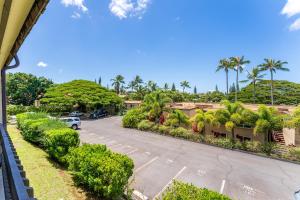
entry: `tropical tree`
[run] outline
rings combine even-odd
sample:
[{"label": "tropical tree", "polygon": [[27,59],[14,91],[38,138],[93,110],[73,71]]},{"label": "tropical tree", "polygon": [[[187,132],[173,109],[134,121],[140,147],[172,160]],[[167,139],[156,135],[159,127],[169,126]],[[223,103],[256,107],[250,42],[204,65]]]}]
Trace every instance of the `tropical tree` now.
[{"label": "tropical tree", "polygon": [[149,82],[148,80],[147,87],[150,92],[156,91],[158,88],[157,82],[156,84],[155,82],[150,80]]},{"label": "tropical tree", "polygon": [[194,131],[197,132],[203,133],[205,130],[205,126],[208,125],[214,127],[218,127],[221,125],[215,116],[215,112],[210,111],[206,112],[201,111],[203,110],[198,109],[197,111],[196,109],[196,113],[190,120],[191,124]]},{"label": "tropical tree", "polygon": [[165,83],[164,86],[164,90],[169,90],[169,86],[168,83]]},{"label": "tropical tree", "polygon": [[166,105],[166,104],[171,102],[172,100],[168,97],[161,91],[155,91],[145,96],[142,106],[142,108],[146,111],[144,112],[148,112],[148,116],[149,120],[153,121],[157,123],[158,123],[161,116],[162,116],[163,112],[167,110]]},{"label": "tropical tree", "polygon": [[254,133],[255,135],[260,134],[264,134],[264,139],[265,143],[272,141],[272,133],[273,131],[282,130],[283,126],[283,116],[278,113],[278,112],[279,111],[272,107],[268,107],[264,105],[261,105],[258,110],[258,117],[259,117],[257,121],[254,129]]},{"label": "tropical tree", "polygon": [[235,128],[240,125],[242,124],[242,118],[241,113],[243,112],[244,108],[242,104],[238,102],[232,103],[227,100],[225,100],[220,103],[225,107],[224,109],[220,109],[217,111],[216,112],[216,117],[221,124],[224,125],[225,125],[226,130],[230,132],[232,136],[231,137],[231,138],[234,143],[235,139]]},{"label": "tropical tree", "polygon": [[197,91],[197,87],[195,85],[194,90],[194,94],[195,94],[199,93]]},{"label": "tropical tree", "polygon": [[139,75],[136,75],[133,81],[134,85],[134,87],[136,90],[140,88],[140,87],[143,83],[143,81]]},{"label": "tropical tree", "polygon": [[53,85],[52,81],[43,77],[38,77],[31,74],[21,73],[9,73],[7,76],[6,84],[6,88],[7,96],[8,103],[12,104],[28,106],[33,104],[35,100],[41,98],[44,94],[48,88],[49,88]]},{"label": "tropical tree", "polygon": [[224,70],[226,75],[226,93],[228,96],[229,92],[228,77],[229,70],[233,69],[232,62],[228,59],[221,59],[219,62],[219,64],[216,70],[216,72],[219,72],[220,70]]},{"label": "tropical tree", "polygon": [[274,105],[274,96],[273,98],[274,85],[273,85],[274,80],[273,77],[275,72],[276,74],[276,71],[289,71],[289,69],[284,67],[284,65],[289,64],[286,62],[284,62],[280,60],[268,59],[264,59],[264,63],[260,65],[259,65],[262,71],[270,71],[271,79],[271,104]]},{"label": "tropical tree", "polygon": [[250,62],[249,60],[245,60],[244,56],[240,57],[231,57],[230,60],[231,64],[236,72],[236,86],[235,97],[235,101],[239,100],[238,99],[237,95],[239,91],[239,73],[242,73],[245,64],[249,64]]},{"label": "tropical tree", "polygon": [[245,83],[250,82],[253,86],[253,102],[255,105],[256,101],[256,83],[259,81],[263,80],[263,78],[265,75],[266,74],[261,74],[261,70],[257,67],[253,68],[250,72],[248,71],[247,70],[247,74],[248,72],[247,79],[239,82]]},{"label": "tropical tree", "polygon": [[176,87],[174,83],[172,85],[171,91],[175,91],[174,92],[176,91]]},{"label": "tropical tree", "polygon": [[117,94],[120,94],[121,90],[121,87],[124,83],[125,85],[124,77],[122,75],[118,75],[113,79],[111,79],[112,83],[112,85],[114,88]]},{"label": "tropical tree", "polygon": [[183,127],[189,126],[190,122],[189,123],[189,118],[183,111],[179,110],[173,110],[168,116],[166,122],[164,123],[168,126],[175,127],[175,128],[185,126]]},{"label": "tropical tree", "polygon": [[181,82],[180,83],[180,84],[183,90],[183,94],[184,93],[186,88],[190,88],[189,82],[185,80]]}]

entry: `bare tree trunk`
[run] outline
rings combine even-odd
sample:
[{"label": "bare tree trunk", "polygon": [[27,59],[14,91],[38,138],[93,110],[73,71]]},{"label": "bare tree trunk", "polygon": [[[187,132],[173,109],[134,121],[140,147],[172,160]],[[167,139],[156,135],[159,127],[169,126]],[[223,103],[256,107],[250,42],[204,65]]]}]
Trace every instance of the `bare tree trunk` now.
[{"label": "bare tree trunk", "polygon": [[227,94],[226,92],[227,96],[227,98],[229,93],[228,84],[228,70],[226,70],[226,84]]},{"label": "bare tree trunk", "polygon": [[253,101],[255,105],[256,102],[256,83],[254,80],[253,85]]},{"label": "bare tree trunk", "polygon": [[239,87],[239,83],[238,82],[239,78],[239,74],[238,67],[236,69],[237,74],[236,75],[236,85],[235,98],[235,102],[237,102],[238,98],[237,96]]},{"label": "bare tree trunk", "polygon": [[271,104],[274,105],[274,101],[273,92],[273,72],[271,69]]}]

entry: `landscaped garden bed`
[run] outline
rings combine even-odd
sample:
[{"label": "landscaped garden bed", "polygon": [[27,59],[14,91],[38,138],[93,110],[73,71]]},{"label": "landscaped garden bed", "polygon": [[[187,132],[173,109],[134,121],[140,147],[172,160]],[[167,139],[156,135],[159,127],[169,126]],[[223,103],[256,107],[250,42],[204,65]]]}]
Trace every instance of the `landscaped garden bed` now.
[{"label": "landscaped garden bed", "polygon": [[67,128],[67,125],[62,122],[43,113],[24,113],[17,115],[17,125],[24,139],[33,144],[43,149],[47,152],[50,159],[56,162],[58,166],[69,170],[70,174],[72,174],[74,182],[77,186],[84,188],[87,192],[92,194],[95,198],[108,199],[114,199],[125,196],[124,195],[128,186],[128,181],[133,173],[134,164],[132,160],[127,156],[112,152],[103,145],[98,145],[84,144],[79,147],[79,135],[77,131]]},{"label": "landscaped garden bed", "polygon": [[[277,110],[271,107],[260,106],[258,111],[254,112],[244,108],[242,104],[238,103],[231,103],[227,101],[223,102],[224,108],[214,111],[203,112],[202,110],[198,110],[195,116],[189,118],[186,114],[179,110],[171,110],[166,107],[166,104],[171,101],[161,92],[155,92],[146,96],[141,106],[128,111],[123,118],[123,126],[127,128],[133,128],[145,131],[149,131],[160,134],[206,144],[234,150],[238,150],[264,156],[291,161],[300,162],[300,148],[279,146],[278,144],[269,141],[273,131],[280,131],[284,126],[297,127],[299,124],[299,111],[298,109],[290,116],[280,114]],[[253,130],[253,135],[260,135],[265,141],[240,141],[231,136],[236,134],[235,131],[241,126],[251,127]],[[224,127],[231,137],[221,138],[217,138],[212,135],[205,134],[206,127],[217,128],[221,126]]]}]

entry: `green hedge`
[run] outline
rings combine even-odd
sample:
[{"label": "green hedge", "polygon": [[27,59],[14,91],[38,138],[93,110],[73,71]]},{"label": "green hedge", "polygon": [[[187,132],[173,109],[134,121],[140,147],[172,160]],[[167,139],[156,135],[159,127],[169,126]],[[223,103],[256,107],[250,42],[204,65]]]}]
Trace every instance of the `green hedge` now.
[{"label": "green hedge", "polygon": [[91,191],[95,194],[100,198],[104,198],[115,199],[121,197],[124,193],[128,183],[128,180],[133,173],[134,166],[133,161],[129,158],[127,156],[111,152],[111,151],[106,149],[106,146],[100,145],[93,145],[85,144],[81,146],[72,150],[69,154],[67,159],[69,164],[69,170],[71,170],[73,174],[74,178],[76,184],[84,187]]},{"label": "green hedge", "polygon": [[57,129],[49,130],[45,132],[45,136],[44,145],[47,152],[50,156],[52,158],[60,162],[61,163],[65,163],[66,161],[65,156],[69,151],[71,147],[76,147],[78,146],[80,142],[78,133],[74,130],[69,128],[59,128],[61,129]]},{"label": "green hedge", "polygon": [[43,113],[23,113],[17,115],[17,123],[23,137],[26,140],[44,148],[48,152],[49,156],[62,163],[66,162],[65,161],[65,156],[70,148],[79,146],[79,136],[77,132],[68,128],[66,124],[59,120],[52,118],[50,118],[47,114]]},{"label": "green hedge", "polygon": [[192,184],[188,184],[177,181],[174,181],[172,186],[167,189],[163,194],[162,196],[162,200],[230,200],[230,198],[226,196],[210,190],[203,188],[198,188]]},{"label": "green hedge", "polygon": [[122,120],[123,127],[128,128],[137,128],[138,124],[142,121],[146,119],[146,113],[143,112],[141,108],[135,108],[130,110],[124,115],[124,116]]}]

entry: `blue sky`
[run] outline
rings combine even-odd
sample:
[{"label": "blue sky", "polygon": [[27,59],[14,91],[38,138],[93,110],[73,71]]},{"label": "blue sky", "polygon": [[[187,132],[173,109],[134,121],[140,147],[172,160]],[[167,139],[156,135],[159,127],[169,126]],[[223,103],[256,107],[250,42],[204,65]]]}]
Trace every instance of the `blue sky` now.
[{"label": "blue sky", "polygon": [[[288,61],[291,72],[279,72],[274,78],[299,82],[300,68],[300,0],[166,0],[104,0],[100,1],[82,0],[58,0],[50,2],[46,10],[19,51],[21,66],[16,71],[32,73],[39,76],[45,76],[57,82],[64,82],[74,79],[86,79],[93,80],[101,76],[104,84],[110,84],[110,79],[118,74],[122,74],[128,83],[136,75],[140,75],[145,81],[153,80],[162,85],[166,82],[170,84],[175,82],[178,87],[181,80],[188,80],[192,87],[196,85],[199,91],[214,90],[216,83],[220,89],[225,90],[225,73],[214,73],[219,59],[232,56],[244,56],[252,62],[246,67],[249,69],[259,64],[267,57]],[[234,82],[234,74],[230,73],[230,82]],[[246,76],[245,72],[241,79]]]}]

